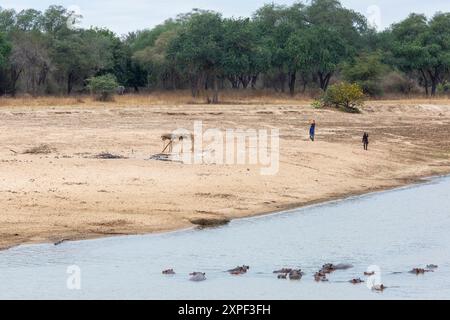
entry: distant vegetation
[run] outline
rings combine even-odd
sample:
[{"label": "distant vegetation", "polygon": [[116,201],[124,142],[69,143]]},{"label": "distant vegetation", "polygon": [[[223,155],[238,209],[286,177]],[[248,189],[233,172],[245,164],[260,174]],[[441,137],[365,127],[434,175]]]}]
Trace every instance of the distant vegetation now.
[{"label": "distant vegetation", "polygon": [[117,91],[118,86],[117,80],[115,76],[111,74],[105,74],[107,75],[98,76],[87,79],[87,86],[90,91],[94,96],[96,100],[101,101],[111,101],[115,92]]},{"label": "distant vegetation", "polygon": [[[430,19],[421,14],[414,14],[384,31],[378,33],[360,13],[344,8],[337,0],[313,0],[305,4],[299,2],[290,6],[272,4],[263,6],[250,18],[224,18],[220,13],[198,10],[168,20],[152,29],[137,31],[121,37],[108,30],[95,28],[87,29],[74,28],[72,22],[82,18],[60,6],[52,6],[43,12],[30,9],[18,12],[0,9],[0,94],[52,95],[97,92],[96,84],[109,84],[108,89],[100,94],[100,98],[108,99],[112,85],[123,85],[128,92],[189,89],[194,97],[202,96],[212,103],[219,102],[219,91],[226,88],[237,90],[268,89],[280,92],[318,96],[334,83],[342,82],[358,84],[366,95],[380,97],[386,94],[414,94],[421,93],[431,96],[450,93],[450,13],[438,13]],[[105,75],[113,75],[117,82],[104,78]]]},{"label": "distant vegetation", "polygon": [[349,113],[358,113],[361,111],[357,108],[363,106],[365,97],[364,93],[362,89],[359,85],[355,83],[351,84],[343,82],[331,85],[327,91],[323,95],[315,104],[316,107],[333,107]]}]

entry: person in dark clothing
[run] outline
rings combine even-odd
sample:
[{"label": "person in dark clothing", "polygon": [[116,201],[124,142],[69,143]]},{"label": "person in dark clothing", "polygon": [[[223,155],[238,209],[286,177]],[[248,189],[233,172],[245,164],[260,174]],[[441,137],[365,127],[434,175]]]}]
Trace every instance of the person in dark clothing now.
[{"label": "person in dark clothing", "polygon": [[316,125],[315,120],[312,120],[310,130],[310,137],[311,141],[314,141],[315,139],[315,133]]},{"label": "person in dark clothing", "polygon": [[369,140],[369,135],[366,131],[363,136],[362,143],[363,141],[364,150],[368,151],[366,150],[368,150]]}]

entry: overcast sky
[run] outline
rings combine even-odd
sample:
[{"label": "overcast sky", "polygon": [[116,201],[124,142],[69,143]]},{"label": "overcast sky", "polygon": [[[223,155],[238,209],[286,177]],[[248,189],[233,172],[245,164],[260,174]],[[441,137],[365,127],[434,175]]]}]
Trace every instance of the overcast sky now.
[{"label": "overcast sky", "polygon": [[[133,0],[42,0],[38,1],[24,0],[0,0],[0,6],[4,8],[13,8],[17,10],[32,8],[42,10],[52,4],[56,4],[80,10],[83,17],[82,26],[87,27],[93,26],[106,27],[121,35],[138,29],[150,28],[177,14],[187,12],[194,8],[208,9],[218,11],[227,16],[250,16],[253,12],[264,4],[273,2],[268,0]],[[341,0],[344,6],[361,12],[381,28],[385,28],[391,24],[404,18],[411,12],[424,13],[430,16],[439,11],[445,11],[450,12],[450,0]],[[279,0],[274,3],[283,4],[291,4],[296,0]]]}]

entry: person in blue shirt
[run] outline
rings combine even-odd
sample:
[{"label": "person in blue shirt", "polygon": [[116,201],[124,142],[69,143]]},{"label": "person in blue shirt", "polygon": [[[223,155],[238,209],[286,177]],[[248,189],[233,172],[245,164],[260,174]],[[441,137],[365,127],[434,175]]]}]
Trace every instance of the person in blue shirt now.
[{"label": "person in blue shirt", "polygon": [[311,141],[315,141],[315,134],[316,124],[315,120],[312,120],[310,130],[310,137]]}]

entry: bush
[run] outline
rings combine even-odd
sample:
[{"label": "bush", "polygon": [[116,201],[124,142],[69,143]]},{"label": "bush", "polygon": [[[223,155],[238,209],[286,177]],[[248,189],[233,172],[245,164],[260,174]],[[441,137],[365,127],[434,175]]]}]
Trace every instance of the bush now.
[{"label": "bush", "polygon": [[346,112],[357,113],[361,112],[357,108],[364,105],[365,96],[361,87],[357,84],[351,84],[343,82],[330,86],[321,99],[322,105],[325,107],[334,107],[342,110]]},{"label": "bush", "polygon": [[450,94],[450,84],[449,82],[445,82],[438,85],[437,92],[442,95],[446,95]]},{"label": "bush", "polygon": [[114,93],[115,93],[119,85],[115,76],[110,74],[90,78],[87,80],[88,84],[87,87],[95,97],[96,100],[101,101],[109,101],[113,100]]},{"label": "bush", "polygon": [[384,92],[394,94],[404,94],[408,95],[412,94],[419,93],[421,89],[418,86],[416,82],[410,79],[403,74],[397,71],[393,71],[384,77],[381,82]]},{"label": "bush", "polygon": [[381,80],[384,75],[388,74],[390,68],[382,62],[382,55],[379,53],[373,53],[371,54],[362,54],[358,57],[357,57],[353,63],[348,63],[344,64],[342,72],[345,80],[351,83],[357,83],[362,89],[364,93],[371,96],[383,96],[383,89],[381,85]]}]

